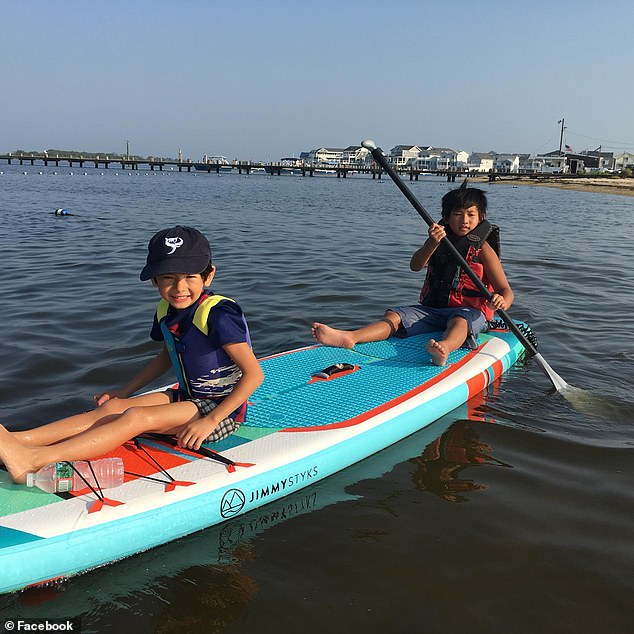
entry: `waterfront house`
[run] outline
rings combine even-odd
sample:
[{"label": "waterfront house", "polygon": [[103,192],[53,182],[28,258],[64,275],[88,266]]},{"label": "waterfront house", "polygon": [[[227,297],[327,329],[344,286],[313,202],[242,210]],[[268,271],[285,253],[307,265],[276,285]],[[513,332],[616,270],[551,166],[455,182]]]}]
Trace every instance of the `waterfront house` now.
[{"label": "waterfront house", "polygon": [[587,171],[599,171],[601,159],[597,154],[589,154],[585,152],[579,154],[569,151],[566,154],[568,168],[568,172],[572,174],[583,173]]},{"label": "waterfront house", "polygon": [[614,170],[615,164],[614,152],[602,152],[600,147],[595,150],[586,150],[581,152],[581,155],[595,158],[598,160],[598,164],[596,168],[600,171],[610,171]]},{"label": "waterfront house", "polygon": [[532,173],[533,171],[531,155],[529,154],[518,154],[519,160],[519,173]]},{"label": "waterfront house", "polygon": [[351,145],[343,150],[342,163],[348,165],[364,165],[373,161],[372,157],[369,150],[359,145]]},{"label": "waterfront house", "polygon": [[422,170],[446,170],[450,171],[457,170],[466,169],[469,155],[466,151],[456,151],[450,148],[428,146],[422,145],[398,145],[391,149],[388,161],[397,168],[410,168]]},{"label": "waterfront house", "polygon": [[568,168],[567,165],[566,154],[558,151],[549,152],[549,153],[534,155],[532,158],[532,168],[534,172],[542,173],[561,174],[566,173]]},{"label": "waterfront house", "polygon": [[519,173],[520,165],[520,156],[517,154],[496,154],[494,157],[494,171],[500,173]]},{"label": "waterfront house", "polygon": [[400,168],[408,167],[417,160],[421,151],[426,146],[410,145],[397,145],[391,149],[387,159],[390,164],[395,167]]},{"label": "waterfront house", "polygon": [[482,153],[474,152],[469,155],[468,162],[468,171],[472,172],[487,173],[493,170],[494,165],[495,155],[491,153]]},{"label": "waterfront house", "polygon": [[628,152],[624,152],[616,157],[615,156],[614,170],[620,171],[626,168],[634,168],[634,154]]},{"label": "waterfront house", "polygon": [[469,155],[466,151],[456,151],[450,148],[444,148],[429,147],[421,149],[417,158],[411,165],[416,169],[424,170],[451,171],[467,170]]},{"label": "waterfront house", "polygon": [[426,154],[433,157],[437,157],[436,164],[438,170],[466,170],[468,165],[469,153],[463,150],[457,151],[451,148],[441,147],[431,147],[426,149]]},{"label": "waterfront house", "polygon": [[332,148],[322,147],[318,149],[309,151],[308,162],[314,165],[320,165],[337,166],[342,163],[344,154],[344,149],[340,148]]}]

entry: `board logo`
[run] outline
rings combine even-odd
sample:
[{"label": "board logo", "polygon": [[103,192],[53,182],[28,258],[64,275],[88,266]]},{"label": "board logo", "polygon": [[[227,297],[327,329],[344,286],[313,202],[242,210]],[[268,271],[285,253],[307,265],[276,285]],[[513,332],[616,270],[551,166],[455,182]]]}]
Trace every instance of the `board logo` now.
[{"label": "board logo", "polygon": [[234,516],[240,512],[244,508],[246,500],[245,494],[240,489],[228,489],[223,496],[220,505],[220,513],[223,518],[229,518]]}]

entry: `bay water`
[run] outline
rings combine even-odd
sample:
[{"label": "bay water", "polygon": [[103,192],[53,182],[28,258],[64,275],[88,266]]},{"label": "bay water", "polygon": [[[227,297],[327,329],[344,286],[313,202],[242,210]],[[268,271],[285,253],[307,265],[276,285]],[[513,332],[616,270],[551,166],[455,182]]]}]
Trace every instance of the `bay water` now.
[{"label": "bay water", "polygon": [[[577,392],[558,394],[534,362],[521,363],[479,397],[402,442],[322,482],[246,516],[50,587],[0,597],[0,618],[81,618],[82,631],[189,632],[534,632],[630,632],[632,623],[634,496],[634,346],[632,336],[634,269],[628,237],[634,220],[634,198],[545,188],[483,183],[489,199],[489,219],[502,227],[502,261],[517,298],[509,314],[530,323],[544,358]],[[311,343],[309,329],[313,319],[350,329],[380,317],[386,306],[416,302],[422,278],[408,270],[409,257],[426,238],[426,226],[391,182],[358,175],[346,178],[99,170],[2,165],[0,169],[0,242],[5,332],[0,360],[0,421],[11,430],[38,425],[91,407],[93,394],[120,385],[157,351],[148,335],[158,295],[150,283],[138,281],[150,236],[159,229],[178,224],[194,225],[209,237],[218,271],[212,289],[239,301],[249,321],[256,355],[262,356]],[[452,185],[430,176],[410,185],[422,204],[438,218],[441,197]],[[66,208],[74,215],[54,216],[56,208]]]}]

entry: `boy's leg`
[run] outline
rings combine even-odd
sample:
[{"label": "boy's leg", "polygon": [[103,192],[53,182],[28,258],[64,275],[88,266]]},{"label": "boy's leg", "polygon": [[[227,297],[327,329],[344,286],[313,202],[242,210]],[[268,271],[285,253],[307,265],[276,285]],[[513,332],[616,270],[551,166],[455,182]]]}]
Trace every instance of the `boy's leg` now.
[{"label": "boy's leg", "polygon": [[13,432],[14,437],[24,444],[32,446],[41,446],[53,444],[86,431],[97,424],[102,424],[110,421],[121,414],[130,407],[149,406],[165,404],[170,402],[169,396],[164,392],[154,392],[149,394],[127,399],[112,399],[95,409],[65,418],[30,430]]},{"label": "boy's leg", "polygon": [[46,446],[30,446],[22,444],[13,434],[0,425],[0,459],[5,465],[15,482],[24,482],[27,473],[36,471],[43,466],[63,460],[85,460],[92,459],[110,451],[136,436],[146,432],[169,434],[177,433],[184,424],[200,417],[195,404],[189,401],[152,406],[130,407],[122,414],[58,443]]},{"label": "boy's leg", "polygon": [[332,328],[324,324],[316,322],[312,325],[311,332],[316,341],[324,345],[347,348],[351,348],[358,343],[362,343],[376,341],[381,341],[388,338],[396,333],[401,323],[400,315],[388,309],[384,315],[383,319],[358,329],[350,331]]},{"label": "boy's leg", "polygon": [[427,349],[432,358],[432,362],[436,365],[441,366],[445,366],[449,354],[460,347],[466,340],[468,333],[468,324],[466,319],[461,317],[454,317],[448,321],[446,329],[443,334],[443,338],[439,341],[432,339],[428,342]]}]

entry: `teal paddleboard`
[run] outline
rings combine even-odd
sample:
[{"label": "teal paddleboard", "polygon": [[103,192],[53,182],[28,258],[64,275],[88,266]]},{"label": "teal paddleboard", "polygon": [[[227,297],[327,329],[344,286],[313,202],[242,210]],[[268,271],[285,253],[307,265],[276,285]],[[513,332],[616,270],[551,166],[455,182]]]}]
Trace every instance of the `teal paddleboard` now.
[{"label": "teal paddleboard", "polygon": [[[480,335],[477,351],[461,349],[451,353],[446,367],[433,366],[425,349],[428,339],[440,333],[359,345],[351,350],[315,345],[261,359],[265,380],[251,398],[246,422],[231,437],[207,447],[222,456],[206,457],[174,447],[158,438],[141,439],[140,448],[130,441],[109,455],[122,456],[128,476],[120,487],[105,490],[105,503],[89,490],[66,494],[51,494],[12,483],[5,470],[0,472],[0,592],[12,591],[66,577],[110,563],[233,518],[302,489],[377,452],[423,428],[482,391],[520,358],[525,350],[514,335],[503,329]],[[325,370],[334,366],[337,371],[329,376]]]}]

